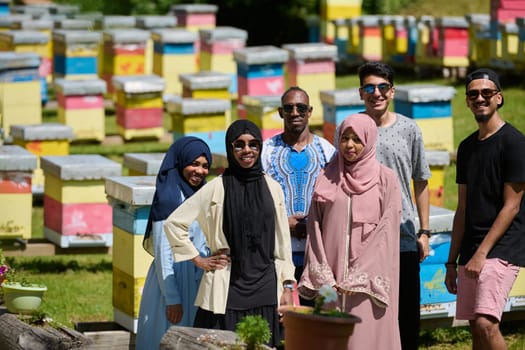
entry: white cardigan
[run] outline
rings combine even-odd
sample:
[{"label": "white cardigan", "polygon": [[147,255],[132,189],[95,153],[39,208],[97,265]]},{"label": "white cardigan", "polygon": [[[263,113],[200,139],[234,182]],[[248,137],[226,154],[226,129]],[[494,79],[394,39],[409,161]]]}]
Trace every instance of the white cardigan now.
[{"label": "white cardigan", "polygon": [[[222,229],[223,225],[223,213],[224,189],[221,175],[205,185],[178,207],[166,220],[164,224],[164,229],[173,252],[175,261],[183,261],[192,259],[199,254],[189,238],[189,227],[193,221],[197,220],[206,238],[207,243],[212,253],[224,248],[230,248]],[[280,185],[268,175],[264,175],[275,204],[275,239],[274,258],[277,277],[277,303],[283,291],[283,282],[287,280],[295,281],[294,274],[295,268],[292,261],[291,244],[287,213],[285,208],[284,195]],[[231,264],[224,269],[214,271],[204,272],[196,298],[195,304],[203,309],[219,314],[225,314],[229,284]]]}]

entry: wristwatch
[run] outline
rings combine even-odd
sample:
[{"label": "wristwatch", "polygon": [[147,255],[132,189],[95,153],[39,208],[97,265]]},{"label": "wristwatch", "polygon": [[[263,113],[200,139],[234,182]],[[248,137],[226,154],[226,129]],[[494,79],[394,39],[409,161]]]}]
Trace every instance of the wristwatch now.
[{"label": "wristwatch", "polygon": [[432,234],[431,230],[425,229],[419,229],[418,234],[417,232],[417,236],[418,240],[421,236],[422,235],[426,235],[429,239],[432,235]]},{"label": "wristwatch", "polygon": [[294,283],[284,283],[283,286],[285,289],[290,289],[292,292],[294,289]]}]

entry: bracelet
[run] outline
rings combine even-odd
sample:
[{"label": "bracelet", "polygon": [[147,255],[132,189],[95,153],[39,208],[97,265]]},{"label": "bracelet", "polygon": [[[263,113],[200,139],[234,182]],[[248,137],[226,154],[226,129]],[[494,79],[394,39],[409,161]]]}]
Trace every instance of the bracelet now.
[{"label": "bracelet", "polygon": [[447,262],[446,264],[445,262],[445,267],[447,268],[451,267],[452,268],[457,268],[457,263],[455,262]]},{"label": "bracelet", "polygon": [[432,234],[431,230],[427,229],[419,229],[418,233],[417,234],[417,238],[420,238],[421,236],[422,235],[426,235],[429,239],[432,235]]}]

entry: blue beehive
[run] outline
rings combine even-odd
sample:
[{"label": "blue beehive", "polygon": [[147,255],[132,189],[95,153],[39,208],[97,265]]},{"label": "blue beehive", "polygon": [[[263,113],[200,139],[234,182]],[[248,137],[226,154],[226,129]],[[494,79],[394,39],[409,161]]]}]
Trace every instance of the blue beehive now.
[{"label": "blue beehive", "polygon": [[448,315],[456,309],[450,305],[456,301],[456,295],[448,293],[444,281],[446,272],[444,263],[447,261],[450,247],[450,237],[453,223],[454,211],[434,206],[431,206],[429,226],[432,232],[432,236],[429,241],[430,247],[430,255],[420,264],[420,274],[421,282],[420,291],[422,316],[427,317],[438,317],[444,314]]}]

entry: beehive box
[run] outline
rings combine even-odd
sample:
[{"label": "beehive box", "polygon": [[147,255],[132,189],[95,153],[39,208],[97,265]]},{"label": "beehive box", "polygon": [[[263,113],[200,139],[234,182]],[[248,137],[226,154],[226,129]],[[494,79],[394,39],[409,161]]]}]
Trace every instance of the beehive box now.
[{"label": "beehive box", "polygon": [[207,98],[230,99],[229,88],[231,84],[231,77],[229,74],[209,71],[201,71],[196,73],[180,74],[179,79],[183,86],[182,97],[187,98]]},{"label": "beehive box", "polygon": [[200,138],[206,142],[214,154],[226,155],[225,141],[225,131],[230,122],[231,101],[222,99],[195,99],[181,98],[177,96],[169,96],[167,99],[167,109],[171,116],[173,136],[174,140],[184,136],[194,136]]},{"label": "beehive box", "polygon": [[128,169],[128,176],[140,176],[157,175],[163,160],[165,156],[165,153],[124,153],[123,166]]},{"label": "beehive box", "polygon": [[[448,316],[453,316],[455,312],[455,307],[456,296],[448,292],[444,283],[445,274],[446,274],[444,263],[448,260],[448,256],[454,215],[454,211],[434,206],[430,207],[429,227],[432,232],[432,236],[429,240],[430,251],[429,256],[420,264],[421,292],[421,317],[428,318]],[[420,228],[417,221],[416,229]]]},{"label": "beehive box", "polygon": [[352,88],[348,89],[341,89],[320,91],[320,99],[323,107],[323,127],[322,129],[324,138],[333,144],[336,134],[336,129],[346,117],[356,113],[363,112],[365,109],[364,103],[360,98],[358,88]]},{"label": "beehive box", "polygon": [[394,103],[394,109],[396,113],[400,113],[415,120],[422,132],[425,146],[426,149],[454,151],[453,135],[452,107],[451,103],[456,91],[452,86],[443,86],[432,84],[414,84],[412,85],[397,85]]},{"label": "beehive box", "polygon": [[75,135],[75,140],[93,140],[102,141],[105,137],[105,121],[104,94],[106,91],[106,83],[100,79],[71,80],[61,79],[57,79],[54,84],[58,106],[58,110],[57,117],[60,122],[71,127]]},{"label": "beehive box", "polygon": [[321,100],[319,95],[321,90],[328,90],[335,89],[335,62],[337,58],[337,46],[323,43],[306,43],[302,44],[291,44],[281,46],[289,52],[289,59],[287,63],[287,86],[299,86],[308,92],[310,100],[310,104],[313,108],[309,123],[312,126],[321,128],[323,124],[323,110]]},{"label": "beehive box", "polygon": [[179,29],[158,29],[152,30],[152,36],[154,50],[153,57],[153,73],[158,75],[164,78],[166,82],[166,94],[182,94],[182,85],[177,77],[181,74],[190,74],[198,71],[197,53],[198,53],[196,45],[198,38],[196,33],[185,29],[177,28]]},{"label": "beehive box", "polygon": [[199,70],[204,71],[216,71],[226,73],[231,75],[232,82],[230,86],[229,91],[232,97],[236,97],[238,92],[237,81],[237,69],[233,55],[234,51],[245,47],[248,35],[247,31],[239,28],[223,26],[219,26],[211,29],[199,29],[200,42],[199,63]]},{"label": "beehive box", "polygon": [[199,29],[206,28],[214,28],[216,25],[216,14],[219,6],[210,4],[182,4],[178,5],[172,5],[169,12],[174,15],[177,20],[177,26],[197,33]]},{"label": "beehive box", "polygon": [[104,186],[105,177],[121,176],[121,165],[117,163],[99,155],[70,155],[68,156],[46,156],[41,158],[41,166],[44,172],[45,181],[44,192],[44,236],[51,241],[64,248],[79,246],[102,246],[107,247],[112,245],[112,208],[107,203]]},{"label": "beehive box", "polygon": [[99,47],[101,40],[101,34],[97,32],[82,30],[55,30],[53,33],[53,74],[55,79],[59,78],[70,79],[98,79],[97,64],[97,60]]},{"label": "beehive box", "polygon": [[113,94],[113,88],[112,79],[116,76],[124,76],[145,75],[146,52],[145,54],[147,42],[150,36],[148,31],[137,29],[111,29],[103,32],[103,47],[104,45],[102,68],[102,77],[108,85],[108,91]]},{"label": "beehive box", "polygon": [[15,145],[2,145],[0,148],[0,236],[9,237],[20,237],[27,239],[31,237],[32,221],[32,203],[31,180],[33,170],[37,167],[37,157],[22,147]]},{"label": "beehive box", "polygon": [[278,112],[278,109],[281,105],[281,95],[267,95],[265,96],[244,96],[243,99],[246,112],[246,118],[256,124],[261,130],[263,139],[269,138],[283,131],[284,123]]},{"label": "beehive box", "polygon": [[272,46],[253,46],[233,51],[237,67],[238,89],[238,97],[237,102],[242,105],[242,96],[247,95],[271,95],[282,94],[285,88],[284,73],[284,65],[288,60],[289,56],[288,51]]},{"label": "beehive box", "polygon": [[108,197],[108,201],[113,209],[113,267],[126,274],[135,277],[146,277],[152,258],[144,249],[142,245],[152,202],[155,190],[155,176],[125,176],[123,177],[113,177],[107,178],[105,186]]},{"label": "beehive box", "polygon": [[137,137],[155,137],[159,139],[164,135],[163,120],[163,94],[165,87],[164,79],[155,75],[136,75],[134,76],[115,76],[112,81],[113,86],[116,96],[116,104],[115,102],[118,129],[120,134],[127,140]]},{"label": "beehive box", "polygon": [[39,124],[42,120],[42,105],[41,83],[38,71],[40,64],[40,57],[36,54],[27,52],[23,53],[11,52],[0,52],[0,104],[1,126],[4,130],[4,137],[9,140],[10,138],[10,126],[13,124],[27,125],[28,124]]},{"label": "beehive box", "polygon": [[58,123],[44,123],[46,124],[28,125],[12,125],[11,130],[14,144],[23,147],[37,157],[37,166],[33,172],[32,179],[32,192],[35,194],[43,194],[44,184],[44,179],[43,172],[40,166],[40,157],[48,155],[69,155],[69,142],[75,137],[71,127]]}]

